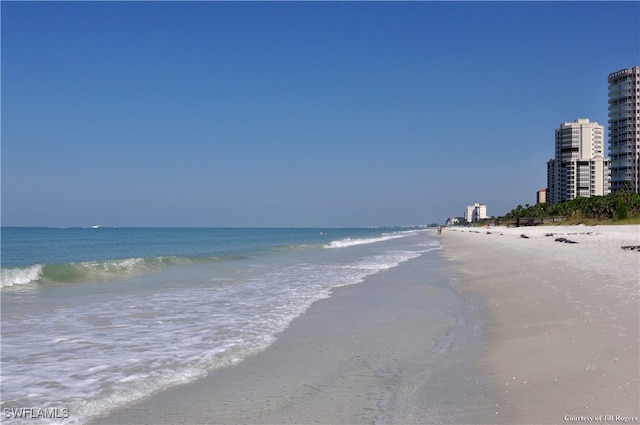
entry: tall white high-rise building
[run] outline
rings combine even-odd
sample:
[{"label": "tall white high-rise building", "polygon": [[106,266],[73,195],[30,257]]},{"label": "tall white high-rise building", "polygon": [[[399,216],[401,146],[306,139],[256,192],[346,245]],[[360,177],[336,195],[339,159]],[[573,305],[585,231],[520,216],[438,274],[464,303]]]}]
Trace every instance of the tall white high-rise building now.
[{"label": "tall white high-rise building", "polygon": [[608,105],[609,145],[611,176],[611,190],[614,192],[628,187],[636,193],[640,193],[640,66],[626,68],[608,75]]},{"label": "tall white high-rise building", "polygon": [[610,193],[609,175],[609,162],[603,155],[604,127],[595,122],[591,122],[587,119],[578,119],[572,122],[564,122],[555,132],[555,158],[548,161],[547,166],[548,183],[547,192],[547,201],[552,204],[573,199],[577,197],[585,197],[606,195]]}]

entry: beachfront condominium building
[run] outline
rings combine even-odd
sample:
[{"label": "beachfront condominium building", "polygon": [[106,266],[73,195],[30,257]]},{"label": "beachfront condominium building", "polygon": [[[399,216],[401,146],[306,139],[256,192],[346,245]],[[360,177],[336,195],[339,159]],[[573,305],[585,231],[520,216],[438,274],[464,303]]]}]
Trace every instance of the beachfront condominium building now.
[{"label": "beachfront condominium building", "polygon": [[472,206],[467,206],[465,211],[464,218],[467,222],[471,223],[472,222],[476,222],[480,220],[488,218],[486,211],[486,205],[480,203],[476,203]]},{"label": "beachfront condominium building", "polygon": [[536,204],[543,204],[547,202],[547,188],[543,188],[539,190],[538,190],[536,194]]},{"label": "beachfront condominium building", "polygon": [[587,119],[578,119],[574,121],[562,123],[555,133],[555,158],[548,161],[547,166],[547,202],[552,204],[573,199],[577,197],[601,196],[610,193],[609,176],[609,162],[603,155],[604,127],[595,122],[591,122]]},{"label": "beachfront condominium building", "polygon": [[609,144],[611,179],[611,187],[612,193],[627,188],[640,194],[640,65],[615,72],[608,75],[608,108]]}]

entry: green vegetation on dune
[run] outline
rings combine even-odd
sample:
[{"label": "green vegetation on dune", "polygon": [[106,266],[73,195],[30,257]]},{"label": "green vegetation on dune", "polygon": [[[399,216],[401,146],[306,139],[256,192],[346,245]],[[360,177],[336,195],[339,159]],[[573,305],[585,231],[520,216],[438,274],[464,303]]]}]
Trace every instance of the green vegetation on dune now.
[{"label": "green vegetation on dune", "polygon": [[610,195],[589,197],[579,197],[570,201],[563,202],[552,205],[546,203],[533,205],[519,205],[504,216],[498,218],[498,222],[509,222],[524,218],[568,217],[562,224],[640,224],[640,194],[629,191],[620,191]]}]

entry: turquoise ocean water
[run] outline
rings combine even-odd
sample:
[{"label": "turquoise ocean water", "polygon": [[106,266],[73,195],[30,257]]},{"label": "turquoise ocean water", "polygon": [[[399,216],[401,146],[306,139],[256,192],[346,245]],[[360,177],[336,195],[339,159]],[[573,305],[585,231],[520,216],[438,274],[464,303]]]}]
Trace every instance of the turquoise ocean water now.
[{"label": "turquoise ocean water", "polygon": [[430,231],[422,229],[321,229],[105,228],[3,228],[1,247],[1,314],[2,324],[1,369],[2,423],[23,423],[17,416],[40,415],[39,423],[79,423],[170,386],[190,382],[219,367],[234,364],[269,346],[294,318],[303,313],[314,301],[330,296],[332,288],[361,282],[364,278],[441,247]]}]

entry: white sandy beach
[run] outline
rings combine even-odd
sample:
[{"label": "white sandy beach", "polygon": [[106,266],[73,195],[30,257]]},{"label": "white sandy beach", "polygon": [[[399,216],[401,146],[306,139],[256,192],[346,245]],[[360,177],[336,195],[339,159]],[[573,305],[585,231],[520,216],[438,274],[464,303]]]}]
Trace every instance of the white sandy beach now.
[{"label": "white sandy beach", "polygon": [[[500,394],[495,414],[498,422],[530,424],[584,422],[608,423],[639,422],[639,348],[640,252],[620,248],[640,245],[640,226],[575,226],[542,227],[447,229],[444,233],[445,253],[464,274],[464,279],[454,286],[468,297],[482,296],[490,313],[491,341],[483,362]],[[556,242],[556,238],[566,238],[576,244]]]}]

